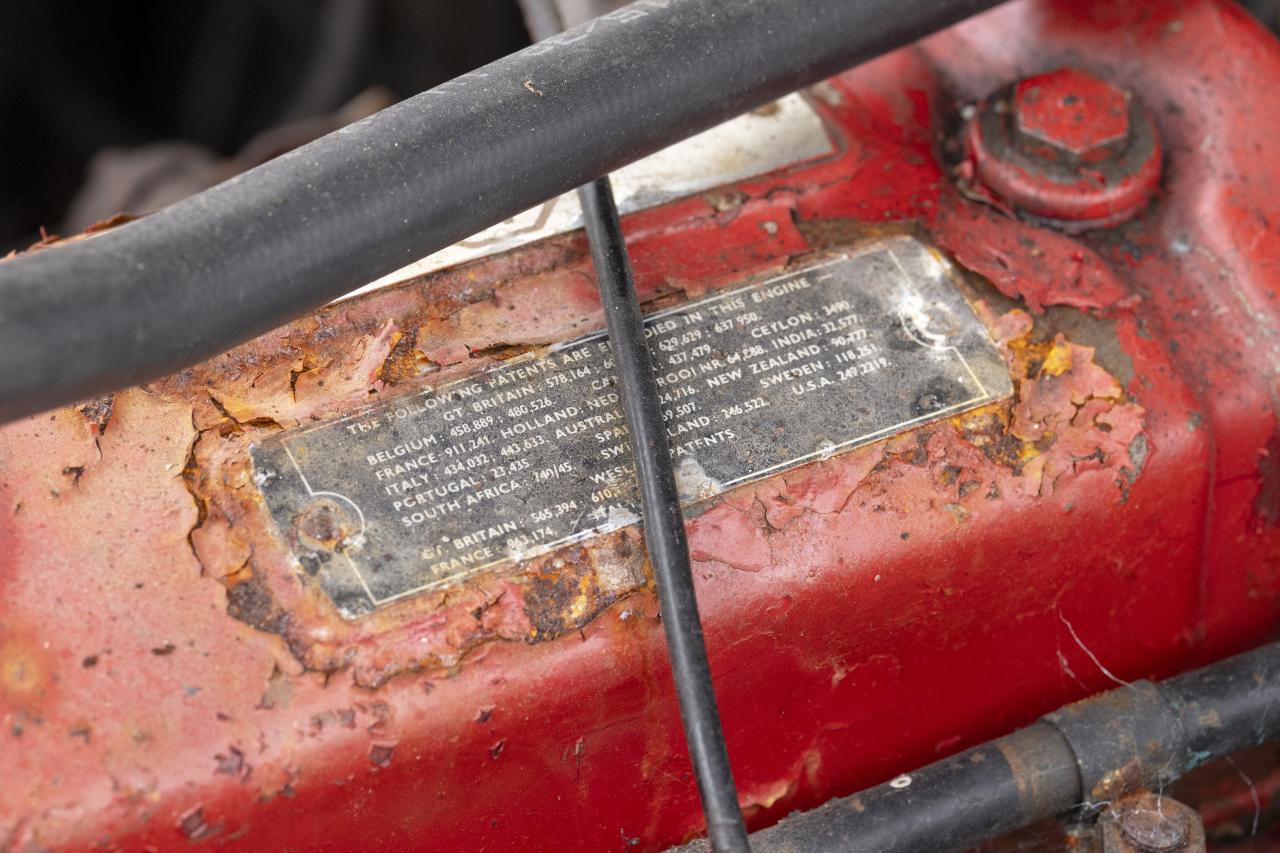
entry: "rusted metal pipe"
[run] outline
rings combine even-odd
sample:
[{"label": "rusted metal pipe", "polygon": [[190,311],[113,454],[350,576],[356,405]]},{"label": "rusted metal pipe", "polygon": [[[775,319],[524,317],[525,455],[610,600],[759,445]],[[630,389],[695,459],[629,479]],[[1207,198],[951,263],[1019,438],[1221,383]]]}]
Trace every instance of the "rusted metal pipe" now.
[{"label": "rusted metal pipe", "polygon": [[[1147,789],[1162,789],[1204,762],[1280,738],[1280,643],[1275,643],[1160,683],[1138,681],[1064,707],[1024,729],[973,748],[845,799],[833,800],[812,811],[795,815],[749,837],[755,853],[818,850],[846,853],[922,853],[955,850],[1082,806],[1101,807]],[[700,853],[708,849],[703,841],[680,847],[680,853]]]}]

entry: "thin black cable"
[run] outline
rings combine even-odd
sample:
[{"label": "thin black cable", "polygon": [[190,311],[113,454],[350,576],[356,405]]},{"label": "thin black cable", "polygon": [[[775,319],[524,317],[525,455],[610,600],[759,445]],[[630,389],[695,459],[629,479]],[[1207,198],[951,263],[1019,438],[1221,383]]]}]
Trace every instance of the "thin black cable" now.
[{"label": "thin black cable", "polygon": [[0,422],[159,377],[223,352],[366,283],[531,207],[713,125],[996,4],[997,0],[644,0],[457,78],[145,218],[83,240],[0,262]]},{"label": "thin black cable", "polygon": [[[749,853],[750,848],[721,725],[695,593],[684,524],[657,382],[644,332],[643,318],[634,284],[632,268],[609,178],[605,176],[578,189],[613,356],[619,393],[627,423],[640,493],[645,542],[654,571],[666,640],[686,741],[698,786],[711,846],[718,853]],[[560,31],[560,16],[554,0],[518,0],[532,38],[538,42]]]},{"label": "thin black cable", "polygon": [[686,740],[698,785],[712,848],[719,853],[737,853],[750,850],[716,703],[696,599],[683,520],[658,389],[644,335],[642,316],[610,183],[606,177],[578,189],[582,205],[607,327],[640,490],[645,542],[655,574],[663,624]]}]

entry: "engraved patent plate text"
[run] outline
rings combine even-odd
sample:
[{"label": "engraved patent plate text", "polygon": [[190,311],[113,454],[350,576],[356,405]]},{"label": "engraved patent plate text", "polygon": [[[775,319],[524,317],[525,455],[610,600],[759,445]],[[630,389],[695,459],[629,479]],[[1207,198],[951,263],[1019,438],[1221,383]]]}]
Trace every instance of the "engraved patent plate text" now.
[{"label": "engraved patent plate text", "polygon": [[[304,569],[350,619],[394,600],[458,580],[496,564],[527,558],[640,520],[633,466],[606,338],[593,335],[502,364],[473,377],[383,402],[338,420],[276,435],[251,448],[256,478],[276,525]],[[1002,358],[955,282],[950,264],[917,240],[899,237],[759,283],[726,291],[646,317],[646,336],[653,354],[682,497],[692,504],[735,486],[1011,395],[1011,381]]]}]

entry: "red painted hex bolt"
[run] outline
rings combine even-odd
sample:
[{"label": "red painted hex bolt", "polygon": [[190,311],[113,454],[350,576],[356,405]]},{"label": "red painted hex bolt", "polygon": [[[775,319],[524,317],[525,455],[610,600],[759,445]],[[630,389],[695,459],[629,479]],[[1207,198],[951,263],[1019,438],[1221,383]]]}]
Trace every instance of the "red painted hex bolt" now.
[{"label": "red painted hex bolt", "polygon": [[1071,163],[1099,163],[1121,154],[1129,139],[1129,95],[1122,89],[1075,69],[1068,68],[1024,79],[1015,85],[1012,101],[1013,131],[1018,145],[1026,153],[1056,162]]},{"label": "red painted hex bolt", "polygon": [[1119,224],[1138,214],[1150,201],[1159,185],[1162,154],[1155,123],[1147,112],[1126,90],[1078,69],[1066,68],[1022,79],[991,96],[978,107],[965,132],[973,193],[1008,209],[1073,232]]}]

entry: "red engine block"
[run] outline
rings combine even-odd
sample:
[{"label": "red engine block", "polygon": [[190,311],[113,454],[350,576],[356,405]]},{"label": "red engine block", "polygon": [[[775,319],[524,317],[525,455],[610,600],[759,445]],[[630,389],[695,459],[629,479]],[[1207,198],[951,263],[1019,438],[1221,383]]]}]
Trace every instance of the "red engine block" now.
[{"label": "red engine block", "polygon": [[[641,298],[665,305],[801,264],[811,255],[905,232],[939,247],[972,275],[976,304],[1016,379],[1013,398],[722,494],[693,512],[687,525],[728,746],[750,823],[757,827],[997,735],[1119,679],[1166,676],[1271,638],[1280,601],[1280,439],[1276,424],[1280,275],[1280,46],[1233,4],[1208,0],[1021,0],[817,86],[808,95],[837,142],[837,154],[626,217]],[[699,832],[701,821],[639,534],[630,528],[345,622],[273,537],[246,455],[254,440],[601,326],[584,237],[575,232],[332,306],[179,376],[0,428],[0,848],[5,850],[166,849],[660,850]],[[1017,80],[1069,65],[1131,92],[1153,118],[1165,164],[1156,198],[1127,223],[1070,237],[1063,229],[1018,218],[986,196],[960,146],[967,107]]]}]

